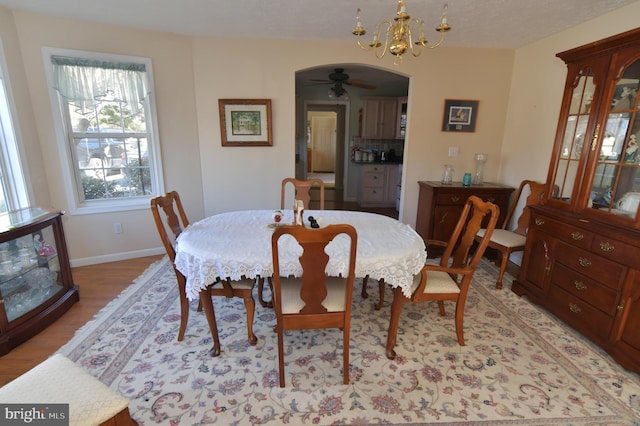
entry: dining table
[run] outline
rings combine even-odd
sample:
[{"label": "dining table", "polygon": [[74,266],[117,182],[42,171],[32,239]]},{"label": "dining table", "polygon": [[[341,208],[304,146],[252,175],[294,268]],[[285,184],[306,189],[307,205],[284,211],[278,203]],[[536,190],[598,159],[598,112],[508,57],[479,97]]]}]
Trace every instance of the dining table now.
[{"label": "dining table", "polygon": [[[221,351],[211,296],[199,298],[202,291],[205,296],[210,285],[220,279],[235,280],[269,277],[274,274],[272,261],[271,236],[276,226],[294,224],[294,210],[241,210],[212,215],[187,226],[176,240],[175,266],[186,278],[186,295],[189,300],[201,299],[205,312],[212,317],[209,323],[214,343],[211,354],[216,357]],[[321,227],[333,224],[351,224],[356,230],[358,235],[355,272],[357,277],[383,281],[393,288],[392,314],[387,339],[386,355],[392,360],[395,356],[393,349],[397,334],[400,309],[393,309],[394,305],[402,303],[401,299],[410,298],[414,279],[424,266],[426,259],[426,248],[422,237],[410,226],[388,216],[368,212],[341,210],[305,210],[302,214],[304,225],[309,227],[312,219]],[[346,273],[348,268],[349,238],[345,235],[339,235],[325,249],[330,258],[325,272],[330,276],[339,276]],[[301,276],[302,270],[299,259],[303,248],[290,236],[279,241],[281,276]],[[275,223],[276,212],[281,214],[280,222]]]}]

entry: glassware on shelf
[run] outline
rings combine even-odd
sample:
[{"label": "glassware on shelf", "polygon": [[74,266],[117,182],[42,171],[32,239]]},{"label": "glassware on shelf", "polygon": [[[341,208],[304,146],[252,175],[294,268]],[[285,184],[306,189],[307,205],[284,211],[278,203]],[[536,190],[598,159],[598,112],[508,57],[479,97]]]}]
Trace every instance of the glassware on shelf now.
[{"label": "glassware on shelf", "polygon": [[473,185],[483,185],[483,180],[484,166],[487,160],[488,156],[487,154],[477,153],[475,157],[476,168],[475,173],[473,180]]},{"label": "glassware on shelf", "polygon": [[462,181],[462,185],[465,187],[467,187],[471,186],[472,181],[472,177],[470,172],[466,172],[463,177]]},{"label": "glassware on shelf", "polygon": [[448,184],[446,185],[452,184],[453,180],[453,175],[454,171],[453,166],[449,164],[445,164],[444,169],[444,171],[441,183],[444,184]]}]

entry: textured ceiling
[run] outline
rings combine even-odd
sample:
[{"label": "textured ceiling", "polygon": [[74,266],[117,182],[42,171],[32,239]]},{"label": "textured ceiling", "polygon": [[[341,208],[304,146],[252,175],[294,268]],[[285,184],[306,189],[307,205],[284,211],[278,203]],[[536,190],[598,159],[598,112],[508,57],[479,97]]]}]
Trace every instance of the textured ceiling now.
[{"label": "textured ceiling", "polygon": [[[188,35],[221,37],[347,40],[353,39],[351,32],[355,24],[355,10],[362,7],[363,24],[370,34],[380,20],[394,18],[396,3],[392,0],[154,0],[0,0],[0,6],[49,15]],[[640,0],[446,0],[448,4],[448,18],[453,30],[447,34],[446,46],[505,48],[516,48],[527,44]],[[435,28],[439,22],[444,0],[405,0],[407,13],[424,21],[427,29]],[[427,38],[436,39],[437,33],[429,30]]]},{"label": "textured ceiling", "polygon": [[[383,19],[391,19],[395,16],[396,0],[145,0],[0,0],[0,6],[52,16],[195,36],[273,39],[355,40],[351,32],[355,24],[355,10],[362,8],[361,18],[370,38],[376,25]],[[443,46],[491,48],[516,48],[530,43],[640,0],[446,0],[448,4],[448,21],[453,29],[448,33]],[[338,66],[344,67],[352,80],[359,80],[379,86],[387,84],[407,83],[407,79],[396,74],[365,67],[346,64],[335,64],[297,73],[296,78],[298,84],[314,84],[314,80],[324,79]],[[440,21],[444,0],[405,0],[406,10],[412,17],[424,20],[427,39],[436,40],[438,36],[434,29]]]}]

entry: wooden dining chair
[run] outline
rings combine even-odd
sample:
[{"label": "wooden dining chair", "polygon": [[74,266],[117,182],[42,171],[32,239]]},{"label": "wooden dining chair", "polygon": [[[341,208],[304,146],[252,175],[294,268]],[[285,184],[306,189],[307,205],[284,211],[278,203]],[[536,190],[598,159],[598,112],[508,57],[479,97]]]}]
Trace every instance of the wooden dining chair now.
[{"label": "wooden dining chair", "polygon": [[[340,328],[343,332],[343,384],[349,384],[349,343],[351,310],[356,258],[357,234],[353,226],[345,224],[336,224],[317,229],[300,226],[279,226],[272,235],[272,253],[274,273],[273,280],[273,302],[276,315],[276,330],[278,337],[278,354],[280,387],[285,387],[284,352],[284,330],[294,330],[332,328]],[[328,277],[325,271],[330,258],[325,252],[326,247],[336,236],[346,234],[350,239],[348,265],[345,276],[337,277]],[[303,250],[299,259],[303,272],[300,278],[280,276],[280,264],[278,244],[281,238],[294,237]]]},{"label": "wooden dining chair", "polygon": [[[314,185],[319,187],[320,195],[320,202],[319,209],[324,211],[324,192],[325,188],[324,181],[316,178],[305,180],[301,180],[293,178],[284,178],[281,184],[281,209],[285,209],[285,202],[287,187],[287,185],[292,184],[294,189],[293,199],[298,199],[303,201],[305,209],[308,209],[311,201],[311,189]],[[258,300],[262,307],[271,307],[273,303],[264,300],[264,290],[265,278],[261,276],[258,280]],[[273,293],[273,287],[271,277],[267,277],[267,281]]]},{"label": "wooden dining chair", "polygon": [[285,197],[287,185],[292,184],[294,188],[294,199],[303,200],[305,209],[310,209],[309,205],[311,200],[311,188],[318,185],[320,193],[320,201],[319,210],[324,210],[325,185],[323,180],[316,178],[305,180],[301,180],[293,178],[284,178],[281,184],[281,209],[285,209]]},{"label": "wooden dining chair", "polygon": [[[530,214],[529,206],[540,204],[544,195],[546,184],[536,182],[532,180],[523,180],[520,185],[515,195],[503,222],[499,229],[495,229],[489,241],[488,246],[493,249],[497,250],[501,255],[499,274],[496,283],[496,288],[501,289],[503,282],[503,278],[507,268],[510,256],[514,252],[523,251],[526,243],[526,234],[529,222]],[[512,218],[521,201],[521,197],[527,194],[526,201],[518,218],[514,229],[508,229],[512,224]],[[484,237],[485,229],[480,229],[476,238],[479,240]]]},{"label": "wooden dining chair", "polygon": [[[178,341],[182,341],[185,333],[189,314],[189,304],[186,294],[186,277],[175,267],[175,241],[182,231],[189,223],[179,196],[176,191],[171,191],[162,196],[155,197],[151,201],[151,208],[157,229],[163,244],[172,264],[178,283],[181,312],[181,317],[178,337]],[[229,298],[236,297],[242,298],[246,307],[248,336],[251,345],[257,344],[257,339],[253,332],[253,321],[255,309],[255,304],[252,293],[255,280],[244,279],[237,281],[232,281],[220,279],[211,284],[207,292],[212,296],[225,297]],[[202,301],[199,302],[198,311],[202,310]],[[215,322],[215,318],[208,318],[208,320]]]},{"label": "wooden dining chair", "polygon": [[[444,251],[439,264],[426,264],[418,275],[414,279],[411,297],[394,298],[392,309],[389,335],[397,335],[398,320],[403,304],[409,302],[438,301],[440,315],[446,315],[444,301],[452,301],[456,303],[455,318],[455,323],[458,342],[461,346],[465,346],[463,328],[464,312],[467,295],[473,276],[487,246],[497,222],[499,214],[499,207],[490,202],[485,202],[477,196],[470,196],[467,200],[456,226],[448,242],[429,240],[425,241],[427,248],[435,246],[443,247]],[[478,243],[474,245],[475,237],[486,217],[488,219],[484,236]],[[387,347],[387,354],[393,351],[394,341],[390,341]]]}]

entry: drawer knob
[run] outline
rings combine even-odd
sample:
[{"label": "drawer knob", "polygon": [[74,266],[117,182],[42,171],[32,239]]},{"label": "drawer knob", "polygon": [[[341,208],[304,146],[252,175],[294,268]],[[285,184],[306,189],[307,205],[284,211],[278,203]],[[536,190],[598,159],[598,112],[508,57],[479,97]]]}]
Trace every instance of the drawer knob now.
[{"label": "drawer knob", "polygon": [[544,219],[538,218],[535,219],[535,223],[537,226],[541,226],[545,224],[545,223]]},{"label": "drawer knob", "polygon": [[615,248],[616,247],[608,242],[601,242],[600,245],[600,249],[605,252],[612,252]]},{"label": "drawer knob", "polygon": [[580,257],[578,260],[579,264],[584,267],[589,267],[592,265],[591,261],[585,258]]},{"label": "drawer knob", "polygon": [[583,291],[587,289],[588,287],[583,282],[579,281],[574,281],[575,288],[580,291]]},{"label": "drawer knob", "polygon": [[571,233],[571,236],[574,240],[579,241],[583,239],[584,237],[585,236],[581,233],[576,231]]},{"label": "drawer knob", "polygon": [[579,313],[581,312],[581,308],[577,305],[573,303],[570,303],[569,306],[570,311],[574,313]]},{"label": "drawer knob", "polygon": [[493,197],[489,197],[488,196],[487,201],[493,203],[495,202],[495,198]]},{"label": "drawer knob", "polygon": [[374,180],[377,180],[378,178],[377,174],[376,176],[375,174],[373,177]]},{"label": "drawer knob", "polygon": [[451,199],[451,201],[456,202],[457,202],[461,199],[457,196],[452,196]]},{"label": "drawer knob", "polygon": [[623,311],[624,307],[624,302],[622,303],[616,307],[617,311],[619,311],[619,312]]}]

